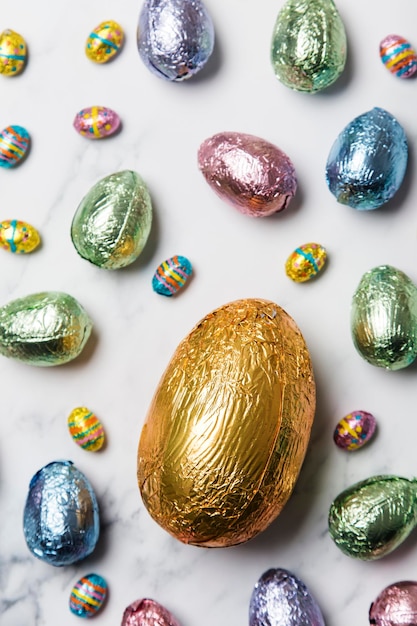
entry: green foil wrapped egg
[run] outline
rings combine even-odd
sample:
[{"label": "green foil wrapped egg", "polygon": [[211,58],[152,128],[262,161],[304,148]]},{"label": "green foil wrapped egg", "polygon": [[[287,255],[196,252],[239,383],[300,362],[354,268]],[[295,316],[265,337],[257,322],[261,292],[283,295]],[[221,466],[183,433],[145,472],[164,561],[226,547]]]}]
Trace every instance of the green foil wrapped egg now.
[{"label": "green foil wrapped egg", "polygon": [[360,355],[367,361],[373,365],[392,370],[396,370],[409,366],[415,359],[417,355],[417,288],[408,276],[403,272],[394,267],[387,265],[382,265],[372,269],[363,275],[353,297],[351,313],[351,329],[353,342]]},{"label": "green foil wrapped egg", "polygon": [[329,533],[336,544],[346,555],[364,560],[375,560],[385,556],[397,548],[407,537],[417,524],[417,481],[390,475],[375,476],[355,484],[338,495],[331,505],[329,515]]},{"label": "green foil wrapped egg", "polygon": [[43,292],[34,294],[12,301],[0,308],[0,354],[32,365],[43,366],[52,366],[66,363],[76,358],[82,351],[90,335],[92,328],[92,324],[86,312],[76,299],[66,293],[58,292]]},{"label": "green foil wrapped egg", "polygon": [[151,229],[152,217],[152,207],[151,200],[147,187],[141,177],[136,172],[125,170],[110,175],[97,182],[82,200],[73,218],[71,229],[71,236],[74,246],[81,257],[100,267],[108,269],[117,269],[122,268],[134,262],[142,251],[147,241]]},{"label": "green foil wrapped egg", "polygon": [[346,60],[347,41],[344,25],[333,0],[287,0],[277,17],[273,33],[271,55],[271,60],[276,77],[286,86],[298,91],[314,93],[326,88],[336,81],[343,71]]}]

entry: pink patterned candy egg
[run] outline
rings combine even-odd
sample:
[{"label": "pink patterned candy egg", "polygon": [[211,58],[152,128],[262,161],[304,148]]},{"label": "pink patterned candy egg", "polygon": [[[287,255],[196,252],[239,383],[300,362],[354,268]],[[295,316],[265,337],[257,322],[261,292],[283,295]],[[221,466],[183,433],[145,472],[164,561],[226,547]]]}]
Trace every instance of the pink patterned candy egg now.
[{"label": "pink patterned candy egg", "polygon": [[391,34],[384,38],[380,44],[380,56],[383,63],[390,72],[400,78],[410,78],[417,70],[417,56],[415,51],[407,40],[399,35]]},{"label": "pink patterned candy egg", "polygon": [[119,130],[121,121],[117,113],[109,108],[101,106],[92,106],[81,110],[75,117],[73,125],[77,132],[88,139],[99,139],[111,136]]},{"label": "pink patterned candy egg", "polygon": [[348,414],[339,421],[335,429],[333,437],[335,443],[339,448],[351,451],[356,450],[362,447],[371,439],[375,432],[376,428],[376,421],[374,416],[370,413],[359,410]]}]

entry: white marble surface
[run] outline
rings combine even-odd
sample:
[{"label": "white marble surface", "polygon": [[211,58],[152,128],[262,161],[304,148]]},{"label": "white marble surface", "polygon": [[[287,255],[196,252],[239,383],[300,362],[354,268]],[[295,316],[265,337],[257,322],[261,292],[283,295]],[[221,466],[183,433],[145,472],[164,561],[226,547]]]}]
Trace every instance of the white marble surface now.
[{"label": "white marble surface", "polygon": [[[378,59],[379,40],[394,31],[417,43],[415,0],[369,2],[338,1],[348,34],[350,58],[344,75],[333,88],[314,96],[289,91],[275,79],[269,60],[270,33],[282,1],[207,0],[217,33],[216,53],[205,71],[185,84],[169,84],[148,73],[137,54],[135,38],[139,2],[109,0],[1,1],[0,29],[11,28],[24,35],[30,48],[30,62],[20,78],[0,79],[0,127],[17,124],[27,127],[34,141],[28,160],[13,171],[0,171],[0,217],[24,219],[38,228],[44,240],[41,250],[24,258],[1,252],[0,303],[42,290],[65,290],[80,300],[94,321],[94,336],[79,359],[68,365],[54,368],[35,368],[0,357],[1,402],[0,473],[0,621],[2,626],[69,626],[78,622],[68,609],[69,591],[78,577],[94,570],[106,578],[111,592],[105,610],[95,618],[99,626],[119,625],[126,606],[136,599],[150,596],[170,609],[184,626],[247,625],[249,599],[256,580],[269,567],[286,567],[302,578],[317,598],[329,626],[366,625],[369,604],[386,585],[402,579],[416,579],[417,532],[389,557],[372,563],[351,560],[337,549],[327,533],[327,512],[332,499],[346,486],[376,473],[415,476],[417,367],[391,373],[365,363],[353,348],[349,326],[350,300],[362,274],[378,264],[391,263],[417,281],[416,80],[402,81],[391,76]],[[295,492],[279,518],[260,536],[240,547],[211,550],[185,546],[169,536],[152,521],[142,504],[136,482],[136,452],[141,426],[156,385],[178,342],[213,308],[240,297],[261,297],[276,301],[294,317],[305,337],[312,356],[318,391],[317,415],[309,449]],[[33,557],[27,549],[22,532],[22,514],[30,477],[48,461],[68,458],[90,478],[100,501],[102,532],[95,554],[75,566],[54,569]],[[403,125],[410,141],[410,161],[406,179],[395,199],[379,210],[364,214],[336,203],[324,180],[324,164],[335,137],[351,119],[375,106],[387,108]],[[224,129],[261,135],[288,153],[296,167],[300,191],[286,212],[265,220],[248,219],[215,197],[196,167],[196,152],[203,139]],[[99,178],[126,167],[138,171],[148,184],[155,207],[154,227],[146,249],[134,266],[112,273],[95,267],[78,257],[69,237],[71,219],[82,197]],[[331,437],[338,418],[359,407],[375,413],[380,433],[369,447],[350,455],[335,448]],[[287,254],[304,241],[318,241],[329,250],[328,268],[314,284],[294,285],[283,272]],[[84,56],[84,42],[91,29],[104,19],[116,19],[125,29],[127,41],[122,54],[108,66],[96,66]],[[107,449],[94,456],[77,447],[67,433],[66,418],[73,407],[86,404],[103,420],[108,438]],[[116,138],[92,143],[77,135],[71,124],[78,109],[95,104],[110,106],[122,116],[123,130]],[[175,253],[188,255],[196,271],[190,286],[175,299],[162,298],[151,290],[151,278],[158,262]]]}]

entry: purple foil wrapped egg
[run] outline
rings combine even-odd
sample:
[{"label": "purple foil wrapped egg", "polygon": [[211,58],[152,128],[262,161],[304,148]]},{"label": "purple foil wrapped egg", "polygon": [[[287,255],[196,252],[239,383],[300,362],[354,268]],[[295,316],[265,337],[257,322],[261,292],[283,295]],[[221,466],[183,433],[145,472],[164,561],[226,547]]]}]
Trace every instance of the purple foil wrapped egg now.
[{"label": "purple foil wrapped egg", "polygon": [[382,591],[371,605],[369,612],[369,623],[377,626],[412,626],[417,624],[417,582],[413,581],[402,581],[390,585]]},{"label": "purple foil wrapped egg", "polygon": [[79,134],[89,139],[99,139],[111,136],[119,130],[121,121],[117,113],[109,108],[101,106],[92,106],[83,109],[76,114],[73,124],[74,127]]},{"label": "purple foil wrapped egg", "polygon": [[325,626],[324,619],[316,601],[311,595],[304,583],[293,574],[285,569],[278,568],[269,570],[263,574],[256,584],[251,596],[249,612],[249,626]]},{"label": "purple foil wrapped egg", "polygon": [[132,603],[125,609],[122,620],[121,626],[180,626],[179,622],[176,619],[170,612],[157,602],[151,599],[141,599]]},{"label": "purple foil wrapped egg", "polygon": [[415,51],[407,40],[399,35],[391,34],[386,37],[381,41],[379,50],[381,59],[386,68],[393,74],[400,78],[410,78],[417,70],[417,56]]},{"label": "purple foil wrapped egg", "polygon": [[358,410],[350,413],[343,417],[338,423],[335,429],[333,437],[335,443],[339,448],[350,451],[356,450],[364,446],[374,435],[376,428],[376,422],[375,418],[372,414],[365,411]]},{"label": "purple foil wrapped egg", "polygon": [[221,132],[207,139],[201,144],[198,154],[199,167],[207,182],[220,198],[243,213],[252,217],[265,217],[285,209],[296,192],[297,184],[295,169],[290,159],[282,150],[265,140],[252,135],[236,132]]}]

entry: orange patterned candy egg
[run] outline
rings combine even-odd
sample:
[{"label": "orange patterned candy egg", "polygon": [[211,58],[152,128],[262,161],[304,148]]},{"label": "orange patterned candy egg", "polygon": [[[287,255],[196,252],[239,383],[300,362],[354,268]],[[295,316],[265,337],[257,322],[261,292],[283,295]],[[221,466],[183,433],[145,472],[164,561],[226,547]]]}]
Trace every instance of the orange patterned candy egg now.
[{"label": "orange patterned candy egg", "polygon": [[32,226],[24,221],[16,220],[4,220],[0,222],[0,246],[4,249],[13,253],[22,254],[29,253],[35,250],[40,245],[40,237],[38,231]]},{"label": "orange patterned candy egg", "polygon": [[323,268],[327,258],[327,254],[324,247],[317,243],[306,243],[295,249],[288,258],[286,262],[285,269],[287,276],[296,282],[305,282],[310,280],[316,276]]},{"label": "orange patterned candy egg", "polygon": [[124,32],[120,25],[115,21],[109,20],[99,24],[90,34],[86,42],[85,51],[88,58],[94,62],[100,64],[106,63],[115,57],[119,52],[123,44],[124,38]]},{"label": "orange patterned candy egg", "polygon": [[71,436],[77,445],[88,451],[94,452],[100,450],[105,442],[104,429],[100,421],[95,414],[85,407],[76,407],[71,413],[68,418],[68,428]]}]

